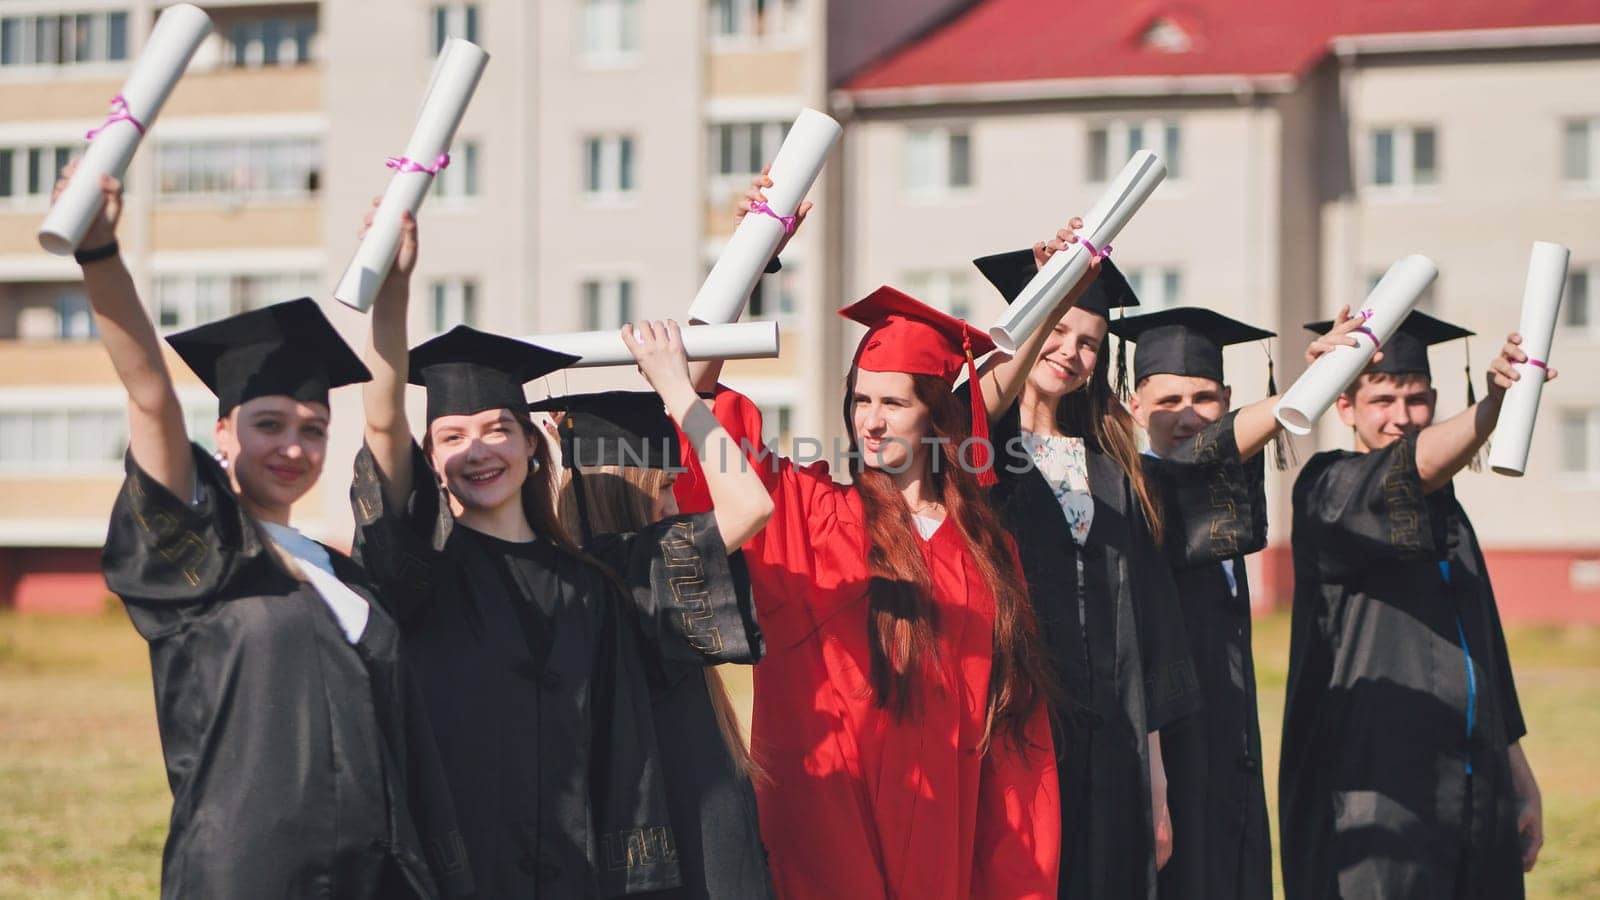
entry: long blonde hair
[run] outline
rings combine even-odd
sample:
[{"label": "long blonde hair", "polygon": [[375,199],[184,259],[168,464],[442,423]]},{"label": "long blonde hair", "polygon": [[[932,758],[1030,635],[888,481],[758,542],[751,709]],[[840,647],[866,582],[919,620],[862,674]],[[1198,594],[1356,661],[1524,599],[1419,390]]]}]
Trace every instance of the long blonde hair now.
[{"label": "long blonde hair", "polygon": [[[567,533],[581,538],[593,534],[620,534],[638,531],[656,521],[656,498],[667,488],[669,473],[660,469],[626,466],[578,468],[576,477],[568,476],[558,495],[559,518]],[[759,781],[763,774],[751,756],[725,683],[716,666],[705,666],[703,674],[721,735],[737,770],[747,778]]]}]

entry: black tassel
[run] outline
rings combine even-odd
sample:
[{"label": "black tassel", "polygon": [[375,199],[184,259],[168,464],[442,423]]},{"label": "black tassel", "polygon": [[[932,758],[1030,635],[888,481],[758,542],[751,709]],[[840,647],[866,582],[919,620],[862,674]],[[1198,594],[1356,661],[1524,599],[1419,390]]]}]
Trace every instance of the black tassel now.
[{"label": "black tassel", "polygon": [[[1270,441],[1274,468],[1279,471],[1285,471],[1293,464],[1298,462],[1293,446],[1291,436],[1280,426]],[[1270,343],[1266,343],[1268,375],[1267,389],[1269,398],[1277,396],[1278,389],[1275,377],[1275,370]]]},{"label": "black tassel", "polygon": [[[1116,372],[1114,389],[1118,398],[1125,403],[1129,400],[1131,393],[1127,368],[1127,347],[1129,342],[1124,338],[1119,337],[1116,355]],[[1125,312],[1124,308],[1119,308],[1119,321],[1125,318]]]}]

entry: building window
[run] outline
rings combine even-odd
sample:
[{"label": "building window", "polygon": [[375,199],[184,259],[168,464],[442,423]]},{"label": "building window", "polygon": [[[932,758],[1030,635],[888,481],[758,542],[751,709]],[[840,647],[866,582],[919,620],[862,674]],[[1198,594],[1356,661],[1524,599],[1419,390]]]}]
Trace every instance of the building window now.
[{"label": "building window", "polygon": [[1592,305],[1592,288],[1597,282],[1595,272],[1600,270],[1579,269],[1570,270],[1562,303],[1564,324],[1570,328],[1588,330],[1595,327],[1595,311]]},{"label": "building window", "polygon": [[909,294],[935,308],[961,319],[970,319],[972,315],[972,278],[965,270],[920,270],[905,273],[902,280]]},{"label": "building window", "polygon": [[319,191],[322,161],[320,140],[312,138],[264,139],[162,143],[158,153],[159,198],[165,199],[238,201],[250,200],[289,200],[310,198]]},{"label": "building window", "polygon": [[937,197],[952,191],[971,187],[973,183],[971,139],[967,130],[942,127],[928,128],[911,128],[905,134],[903,176],[906,192],[914,196]]},{"label": "building window", "polygon": [[798,273],[796,264],[786,262],[778,272],[764,275],[758,280],[749,300],[748,314],[751,319],[785,321],[793,318],[798,311]]},{"label": "building window", "polygon": [[714,42],[726,44],[739,44],[759,41],[792,40],[800,36],[803,30],[803,0],[710,0],[709,25]]},{"label": "building window", "polygon": [[746,179],[762,171],[774,158],[790,127],[789,122],[771,122],[767,123],[718,123],[710,126],[708,136],[710,172],[713,177],[736,178]]},{"label": "building window", "polygon": [[1570,121],[1565,123],[1563,142],[1563,179],[1569,183],[1593,186],[1600,185],[1600,118]]},{"label": "building window", "polygon": [[128,14],[124,11],[93,11],[80,13],[10,16],[0,17],[0,67],[63,66],[122,61],[127,59]]},{"label": "building window", "polygon": [[72,145],[17,146],[0,147],[0,204],[33,205],[46,204],[58,175],[71,159],[76,148]]},{"label": "building window", "polygon": [[634,139],[629,136],[612,135],[587,137],[584,142],[584,193],[593,199],[604,198],[618,198],[632,193],[635,187],[634,166]]},{"label": "building window", "polygon": [[236,21],[226,30],[229,47],[227,58],[232,67],[249,68],[265,66],[292,66],[311,62],[318,30],[317,18],[313,15],[252,18]]},{"label": "building window", "polygon": [[433,6],[431,12],[433,54],[437,55],[442,49],[445,42],[452,37],[461,38],[479,45],[480,25],[481,18],[478,3],[448,3]]},{"label": "building window", "polygon": [[583,0],[581,24],[581,56],[589,64],[611,65],[627,63],[636,58],[640,48],[640,0]]},{"label": "building window", "polygon": [[155,280],[156,322],[162,331],[180,330],[217,320],[227,316],[298,297],[315,295],[321,287],[319,274],[311,271],[224,273],[180,273],[159,275]]},{"label": "building window", "polygon": [[1561,411],[1561,443],[1562,471],[1569,474],[1593,476],[1600,476],[1600,408],[1568,408]]},{"label": "building window", "polygon": [[67,341],[83,341],[95,339],[98,335],[97,324],[85,291],[80,287],[66,289],[56,297],[54,305],[58,324],[58,338]]},{"label": "building window", "polygon": [[588,279],[581,284],[582,329],[589,331],[621,329],[622,324],[633,321],[634,282],[628,278]]},{"label": "building window", "polygon": [[1109,122],[1090,128],[1088,134],[1086,178],[1091,183],[1105,183],[1116,174],[1133,154],[1143,149],[1150,149],[1159,153],[1166,165],[1169,179],[1182,178],[1182,132],[1179,123],[1170,120],[1155,119],[1149,120]]},{"label": "building window", "polygon": [[435,280],[431,285],[432,313],[432,326],[434,334],[440,334],[458,325],[477,326],[477,303],[478,289],[475,281],[464,278]]},{"label": "building window", "polygon": [[479,196],[480,174],[480,155],[479,144],[475,141],[464,141],[452,148],[450,164],[435,175],[433,181],[433,196],[442,200],[460,200]]},{"label": "building window", "polygon": [[1174,267],[1139,267],[1122,270],[1130,286],[1139,301],[1138,314],[1156,311],[1182,305],[1183,285],[1182,271]]},{"label": "building window", "polygon": [[1370,134],[1370,160],[1368,172],[1368,183],[1373,186],[1403,188],[1438,184],[1437,132],[1432,126],[1397,126],[1374,129]]}]

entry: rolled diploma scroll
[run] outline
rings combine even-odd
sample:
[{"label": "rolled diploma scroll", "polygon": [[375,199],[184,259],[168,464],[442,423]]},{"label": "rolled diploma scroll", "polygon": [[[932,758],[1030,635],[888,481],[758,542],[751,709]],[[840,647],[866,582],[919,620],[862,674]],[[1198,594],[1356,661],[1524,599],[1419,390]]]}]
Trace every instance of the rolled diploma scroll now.
[{"label": "rolled diploma scroll", "polygon": [[[745,215],[692,301],[688,313],[689,321],[707,324],[737,323],[757,282],[785,234],[784,224],[772,216],[754,211]],[[779,216],[793,216],[818,176],[826,158],[841,135],[841,126],[829,116],[811,109],[803,109],[778,150],[768,173],[774,185],[764,190],[769,208]]]},{"label": "rolled diploma scroll", "polygon": [[1366,367],[1381,344],[1388,341],[1408,315],[1423,292],[1437,275],[1437,267],[1429,258],[1411,254],[1394,263],[1369,294],[1359,314],[1367,320],[1364,329],[1353,334],[1360,346],[1340,346],[1318,358],[1283,395],[1274,410],[1275,418],[1290,432],[1297,435],[1310,434],[1313,425]]},{"label": "rolled diploma scroll", "polygon": [[1003,352],[1012,353],[1039,327],[1088,270],[1092,256],[1084,241],[1103,253],[1168,173],[1160,156],[1146,149],[1134,154],[1083,219],[1085,225],[1079,232],[1080,242],[1052,256],[989,330],[990,337]]},{"label": "rolled diploma scroll", "polygon": [[[689,361],[776,358],[779,354],[779,331],[777,322],[765,321],[703,326],[682,329],[682,339]],[[576,368],[627,365],[635,362],[618,331],[595,331],[529,336],[520,339],[544,348],[582,357],[572,367]]]},{"label": "rolled diploma scroll", "polygon": [[1526,283],[1519,332],[1522,338],[1521,347],[1531,360],[1517,365],[1520,377],[1505,393],[1489,461],[1492,471],[1517,478],[1524,474],[1546,373],[1545,367],[1532,362],[1548,363],[1567,273],[1570,250],[1563,245],[1547,242],[1534,242]]},{"label": "rolled diploma scroll", "polygon": [[[416,125],[405,149],[404,158],[431,167],[436,159],[447,152],[489,58],[481,48],[465,40],[449,39],[441,51],[419,111]],[[369,229],[335,289],[334,298],[362,312],[371,306],[399,251],[402,212],[417,213],[435,177],[429,172],[397,170],[390,180]]]},{"label": "rolled diploma scroll", "polygon": [[[121,178],[145,135],[130,121],[116,121],[101,126],[89,144],[72,178],[43,220],[37,235],[42,248],[61,257],[75,252],[102,204],[100,182],[103,174]],[[120,92],[128,114],[148,131],[184,72],[197,48],[212,29],[208,15],[192,4],[176,4],[162,12]]]}]

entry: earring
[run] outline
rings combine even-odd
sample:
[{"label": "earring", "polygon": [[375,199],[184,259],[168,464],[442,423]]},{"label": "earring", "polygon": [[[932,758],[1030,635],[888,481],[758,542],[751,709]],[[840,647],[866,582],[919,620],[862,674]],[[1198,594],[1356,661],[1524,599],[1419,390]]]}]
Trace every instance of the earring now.
[{"label": "earring", "polygon": [[538,473],[541,469],[542,464],[537,457],[529,457],[529,469],[530,473]]},{"label": "earring", "polygon": [[219,467],[225,470],[228,468],[229,463],[227,455],[222,450],[218,450],[213,453],[213,457]]}]

